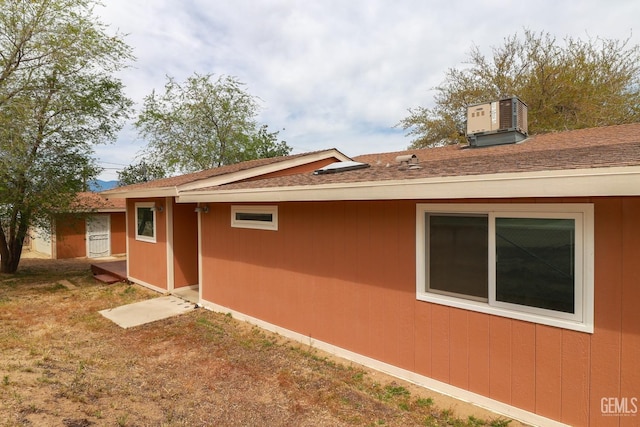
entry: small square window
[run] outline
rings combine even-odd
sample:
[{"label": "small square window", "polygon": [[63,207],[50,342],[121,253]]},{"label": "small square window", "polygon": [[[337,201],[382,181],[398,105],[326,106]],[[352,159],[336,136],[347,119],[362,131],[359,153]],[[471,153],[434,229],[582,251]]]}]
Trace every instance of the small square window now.
[{"label": "small square window", "polygon": [[135,207],[136,233],[136,240],[156,243],[156,212],[153,203],[144,203],[136,203]]}]

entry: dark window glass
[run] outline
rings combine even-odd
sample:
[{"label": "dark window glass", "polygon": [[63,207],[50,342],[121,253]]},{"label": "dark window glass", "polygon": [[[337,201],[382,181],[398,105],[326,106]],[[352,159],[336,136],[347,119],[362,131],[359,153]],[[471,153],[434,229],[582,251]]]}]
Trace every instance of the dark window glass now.
[{"label": "dark window glass", "polygon": [[149,237],[154,238],[153,212],[150,207],[137,207],[137,214],[138,212],[137,219],[138,222],[137,227],[137,235],[141,236]]},{"label": "dark window glass", "polygon": [[273,222],[273,213],[259,213],[239,212],[235,212],[235,219],[238,221],[252,221],[269,222]]},{"label": "dark window glass", "polygon": [[428,291],[452,294],[486,300],[488,296],[488,218],[483,216],[441,215],[427,214],[428,228],[427,234],[428,248],[427,263]]},{"label": "dark window glass", "polygon": [[575,279],[574,264],[575,254],[575,220],[569,219],[496,218],[496,299],[499,301],[570,313],[574,313]]}]

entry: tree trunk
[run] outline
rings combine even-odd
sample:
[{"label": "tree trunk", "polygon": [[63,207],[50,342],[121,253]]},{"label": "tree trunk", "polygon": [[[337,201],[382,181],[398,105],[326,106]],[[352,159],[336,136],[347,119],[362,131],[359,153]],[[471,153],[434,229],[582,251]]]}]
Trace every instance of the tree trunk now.
[{"label": "tree trunk", "polygon": [[22,253],[22,249],[27,232],[27,223],[22,218],[17,226],[17,232],[13,232],[9,231],[9,240],[1,226],[0,229],[0,273],[5,273],[12,274],[16,272],[18,268]]},{"label": "tree trunk", "polygon": [[22,241],[15,240],[7,252],[8,256],[2,256],[2,259],[0,261],[0,273],[7,273],[12,274],[17,271],[21,256],[23,243]]}]

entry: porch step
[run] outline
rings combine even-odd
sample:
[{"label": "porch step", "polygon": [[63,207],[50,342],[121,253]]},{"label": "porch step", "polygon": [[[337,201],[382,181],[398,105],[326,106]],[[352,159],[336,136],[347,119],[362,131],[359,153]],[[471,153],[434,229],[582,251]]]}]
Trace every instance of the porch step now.
[{"label": "porch step", "polygon": [[94,275],[94,278],[99,281],[104,283],[111,284],[116,283],[122,281],[122,279],[113,276],[108,274],[96,274],[98,275]]},{"label": "porch step", "polygon": [[127,275],[126,260],[120,261],[100,262],[91,265],[91,270],[95,278],[100,281],[107,283],[114,283],[122,281],[127,281]]}]

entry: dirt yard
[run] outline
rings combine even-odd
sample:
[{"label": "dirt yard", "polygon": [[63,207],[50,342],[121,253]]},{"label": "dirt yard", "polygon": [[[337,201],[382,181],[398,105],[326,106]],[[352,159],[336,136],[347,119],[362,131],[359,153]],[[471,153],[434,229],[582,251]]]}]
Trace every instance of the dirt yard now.
[{"label": "dirt yard", "polygon": [[92,279],[87,261],[59,261],[23,259],[18,275],[0,275],[0,426],[310,426],[445,426],[521,426],[469,405],[338,359],[221,314],[199,309],[177,317],[125,330],[99,315],[100,310],[159,296],[149,290],[129,284],[104,285]]}]

